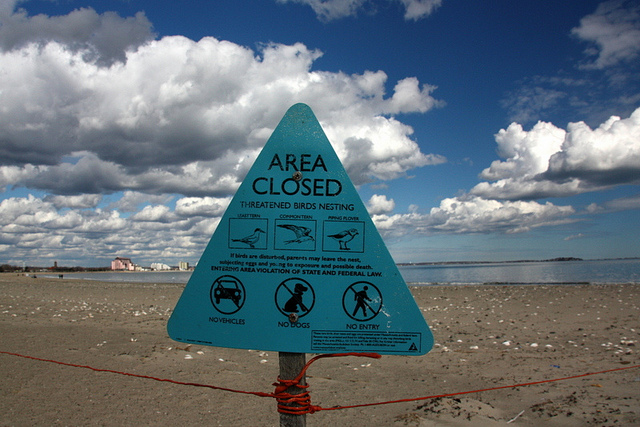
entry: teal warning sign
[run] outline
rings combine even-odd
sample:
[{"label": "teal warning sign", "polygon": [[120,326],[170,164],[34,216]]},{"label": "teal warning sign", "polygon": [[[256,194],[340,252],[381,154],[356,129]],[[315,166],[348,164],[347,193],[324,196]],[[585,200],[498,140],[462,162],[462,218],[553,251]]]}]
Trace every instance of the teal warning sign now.
[{"label": "teal warning sign", "polygon": [[359,196],[311,109],[303,104],[296,104],[288,110],[261,152],[230,204],[184,290],[168,323],[169,336],[177,341],[223,347],[303,353],[329,353],[349,351],[405,355],[423,355],[433,346],[432,334]]}]

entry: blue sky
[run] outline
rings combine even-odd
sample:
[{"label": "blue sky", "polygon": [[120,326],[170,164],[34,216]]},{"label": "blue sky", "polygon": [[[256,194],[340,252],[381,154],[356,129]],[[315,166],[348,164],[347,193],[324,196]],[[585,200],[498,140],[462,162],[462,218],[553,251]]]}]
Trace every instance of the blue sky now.
[{"label": "blue sky", "polygon": [[360,193],[397,262],[540,259],[568,256],[591,258],[640,256],[640,5],[633,1],[519,1],[466,2],[454,0],[233,0],[184,2],[109,0],[1,0],[0,11],[0,264],[107,266],[115,256],[128,256],[137,264],[196,262],[244,175],[288,107],[300,101],[310,104]]}]

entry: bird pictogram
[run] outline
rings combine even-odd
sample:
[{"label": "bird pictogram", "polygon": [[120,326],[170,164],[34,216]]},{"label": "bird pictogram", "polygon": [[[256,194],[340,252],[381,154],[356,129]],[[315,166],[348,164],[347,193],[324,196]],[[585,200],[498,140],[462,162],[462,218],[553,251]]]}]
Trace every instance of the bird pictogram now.
[{"label": "bird pictogram", "polygon": [[310,234],[313,230],[307,227],[290,224],[283,224],[277,226],[283,228],[293,231],[296,237],[295,239],[285,241],[284,243],[288,244],[293,243],[301,243],[307,241],[315,241],[314,237]]},{"label": "bird pictogram", "polygon": [[341,250],[351,250],[347,245],[347,243],[354,239],[358,233],[357,229],[353,228],[351,229],[345,230],[338,233],[326,236],[334,239],[338,241]]},{"label": "bird pictogram", "polygon": [[248,236],[238,239],[232,239],[232,241],[236,242],[240,242],[249,245],[249,247],[254,248],[255,248],[255,244],[259,241],[261,233],[265,233],[262,229],[258,228],[256,228],[252,234]]}]

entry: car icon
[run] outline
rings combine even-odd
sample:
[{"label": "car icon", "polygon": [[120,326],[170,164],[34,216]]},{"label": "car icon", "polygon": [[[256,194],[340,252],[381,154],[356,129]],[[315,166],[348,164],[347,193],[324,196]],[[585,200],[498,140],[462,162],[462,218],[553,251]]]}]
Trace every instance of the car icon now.
[{"label": "car icon", "polygon": [[226,299],[230,300],[237,306],[239,306],[242,297],[242,293],[235,281],[227,281],[219,281],[217,285],[214,290],[214,297],[216,302],[216,306],[220,304],[221,300]]}]

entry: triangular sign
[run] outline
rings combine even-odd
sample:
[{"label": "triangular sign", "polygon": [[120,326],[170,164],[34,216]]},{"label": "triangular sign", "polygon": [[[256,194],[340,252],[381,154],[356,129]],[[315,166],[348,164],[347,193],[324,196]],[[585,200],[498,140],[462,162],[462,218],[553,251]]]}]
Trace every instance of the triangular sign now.
[{"label": "triangular sign", "polygon": [[433,344],[432,334],[350,179],[310,108],[303,104],[296,104],[289,109],[271,136],[232,200],[184,290],[168,323],[169,336],[177,341],[223,347],[302,353],[329,353],[351,351],[387,354],[420,355],[429,351]]}]

